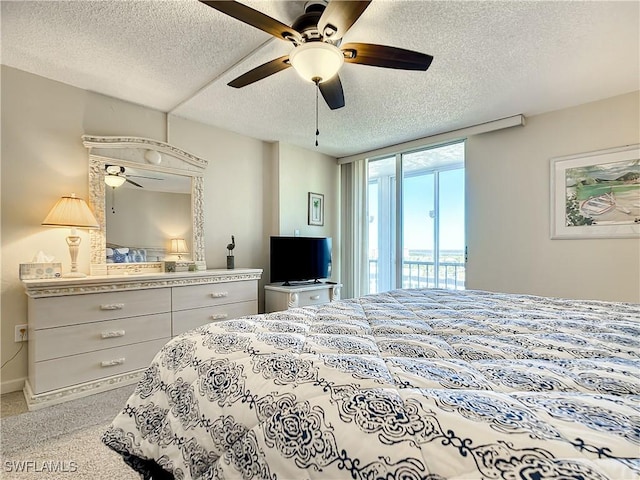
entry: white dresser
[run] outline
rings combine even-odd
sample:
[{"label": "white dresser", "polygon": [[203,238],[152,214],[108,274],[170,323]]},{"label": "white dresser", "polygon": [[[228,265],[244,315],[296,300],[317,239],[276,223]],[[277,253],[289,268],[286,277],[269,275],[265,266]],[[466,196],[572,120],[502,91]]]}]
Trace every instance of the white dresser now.
[{"label": "white dresser", "polygon": [[95,276],[79,279],[27,280],[23,282],[28,298],[29,373],[24,392],[30,410],[136,382],[162,346],[174,336],[207,323],[258,313],[258,282],[263,271],[259,269],[236,269],[175,273]]},{"label": "white dresser", "polygon": [[265,285],[265,312],[283,311],[291,308],[325,304],[340,299],[340,294],[341,284],[333,283],[319,283],[312,284],[285,286],[281,284],[275,284]]}]

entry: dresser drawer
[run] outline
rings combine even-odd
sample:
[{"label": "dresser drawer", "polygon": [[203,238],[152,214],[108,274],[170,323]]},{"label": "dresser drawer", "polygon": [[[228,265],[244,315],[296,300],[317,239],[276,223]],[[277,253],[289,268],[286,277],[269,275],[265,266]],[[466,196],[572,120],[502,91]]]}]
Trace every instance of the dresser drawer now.
[{"label": "dresser drawer", "polygon": [[326,288],[321,289],[306,291],[302,291],[293,295],[298,295],[298,300],[295,306],[300,307],[307,306],[324,304],[329,303],[331,299],[330,294],[330,290]]},{"label": "dresser drawer", "polygon": [[36,367],[29,377],[33,393],[37,394],[110,376],[124,373],[148,367],[155,355],[171,338],[167,338],[146,342],[49,360],[35,363]]},{"label": "dresser drawer", "polygon": [[168,312],[159,314],[89,323],[80,325],[34,330],[29,340],[35,362],[83,353],[164,338],[171,337],[171,314]]},{"label": "dresser drawer", "polygon": [[216,321],[221,321],[236,318],[243,316],[257,314],[257,300],[251,300],[253,301],[235,303],[231,304],[185,310],[173,313],[173,320],[172,324],[173,328],[172,335],[175,336],[203,325]]},{"label": "dresser drawer", "polygon": [[204,307],[255,300],[257,300],[257,280],[244,281],[220,283],[215,283],[203,285],[174,287],[172,290],[172,299],[173,311]]},{"label": "dresser drawer", "polygon": [[171,311],[171,288],[161,288],[135,291],[112,292],[33,299],[29,297],[29,329],[37,329],[80,324],[113,319],[167,312]]}]

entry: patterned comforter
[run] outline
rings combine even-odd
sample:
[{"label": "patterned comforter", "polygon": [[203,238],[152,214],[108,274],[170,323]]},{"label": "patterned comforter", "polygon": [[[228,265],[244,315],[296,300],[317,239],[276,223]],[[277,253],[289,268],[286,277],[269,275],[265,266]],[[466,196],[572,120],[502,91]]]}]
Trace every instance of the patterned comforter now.
[{"label": "patterned comforter", "polygon": [[124,408],[105,433],[102,440],[147,478],[204,479],[504,479],[638,479],[640,470],[640,305],[591,301],[576,301],[475,291],[400,290],[327,304],[210,324],[172,339],[156,356]]}]

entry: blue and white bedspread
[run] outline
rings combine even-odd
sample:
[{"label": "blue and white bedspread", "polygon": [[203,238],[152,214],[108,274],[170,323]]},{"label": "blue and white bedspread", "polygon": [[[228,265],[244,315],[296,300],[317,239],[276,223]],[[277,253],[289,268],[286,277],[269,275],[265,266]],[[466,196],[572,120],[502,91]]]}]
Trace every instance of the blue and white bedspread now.
[{"label": "blue and white bedspread", "polygon": [[124,408],[104,434],[103,441],[147,478],[204,479],[510,479],[640,479],[640,305],[591,301],[574,301],[473,291],[399,290],[350,300],[210,324],[172,339],[157,355]]}]

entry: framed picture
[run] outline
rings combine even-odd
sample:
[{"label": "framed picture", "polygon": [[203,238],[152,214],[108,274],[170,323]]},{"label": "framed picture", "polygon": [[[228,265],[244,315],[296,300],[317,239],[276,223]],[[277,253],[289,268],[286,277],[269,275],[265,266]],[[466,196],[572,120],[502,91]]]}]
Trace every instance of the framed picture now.
[{"label": "framed picture", "polygon": [[318,193],[308,192],[308,225],[324,226],[324,195]]},{"label": "framed picture", "polygon": [[550,170],[551,176],[551,239],[617,238],[640,238],[640,145],[636,144],[617,148],[551,159]]}]

